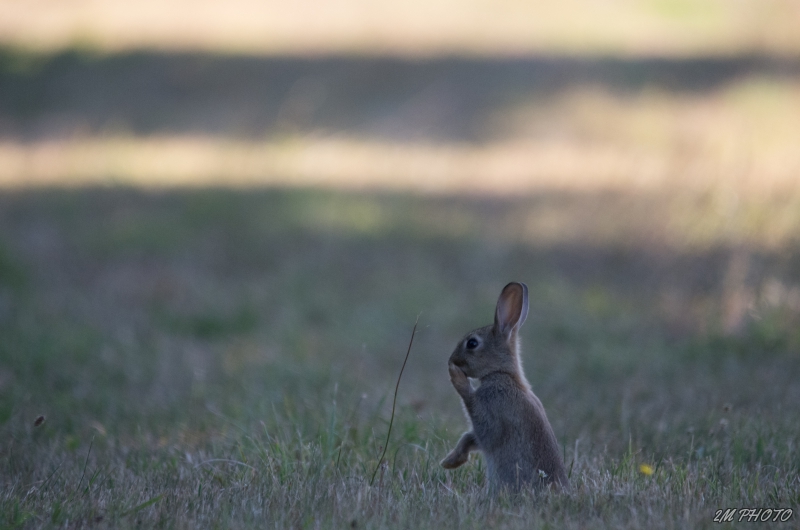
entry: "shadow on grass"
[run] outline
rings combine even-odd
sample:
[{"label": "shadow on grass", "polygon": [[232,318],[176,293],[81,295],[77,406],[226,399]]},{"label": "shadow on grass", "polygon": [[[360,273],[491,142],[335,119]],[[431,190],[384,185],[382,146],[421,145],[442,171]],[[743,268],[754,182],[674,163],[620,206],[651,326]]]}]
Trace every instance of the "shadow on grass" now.
[{"label": "shadow on grass", "polygon": [[[731,229],[738,221],[730,217],[720,233],[698,241],[695,231],[717,222],[702,197],[694,204],[679,194],[681,209],[674,208],[665,192],[544,192],[508,199],[461,196],[424,197],[402,194],[273,188],[242,190],[215,189],[151,192],[123,188],[17,191],[0,195],[0,285],[16,289],[49,278],[63,288],[111,289],[128,302],[158,307],[156,320],[173,331],[203,337],[255,329],[259,307],[250,306],[253,285],[278,289],[283,303],[298,302],[298,322],[329,323],[334,314],[358,314],[361,304],[386,303],[408,318],[431,305],[449,305],[476,292],[483,302],[493,303],[495,286],[512,278],[527,281],[538,295],[541,312],[563,311],[551,321],[554,337],[571,336],[562,325],[578,312],[596,319],[629,319],[628,328],[647,321],[669,337],[741,332],[747,325],[767,321],[783,311],[793,314],[800,297],[800,247],[790,241],[776,249],[759,245],[745,225],[742,239]],[[203,300],[209,314],[168,315],[169,303],[186,305],[187,292]],[[236,297],[246,303],[224,304]],[[745,205],[741,216],[754,215]]]},{"label": "shadow on grass", "polygon": [[796,79],[800,74],[800,60],[760,55],[674,59],[583,58],[552,55],[530,56],[513,59],[444,57],[414,60],[385,57],[324,56],[311,58],[231,56],[196,53],[138,52],[104,55],[75,51],[43,56],[0,48],[0,135],[30,139],[74,133],[125,132],[138,135],[161,134],[198,134],[261,137],[265,135],[321,131],[397,139],[421,138],[444,141],[481,141],[495,133],[487,120],[493,111],[520,100],[545,99],[575,88],[604,88],[614,93],[629,94],[651,89],[669,92],[704,93],[749,76]]}]

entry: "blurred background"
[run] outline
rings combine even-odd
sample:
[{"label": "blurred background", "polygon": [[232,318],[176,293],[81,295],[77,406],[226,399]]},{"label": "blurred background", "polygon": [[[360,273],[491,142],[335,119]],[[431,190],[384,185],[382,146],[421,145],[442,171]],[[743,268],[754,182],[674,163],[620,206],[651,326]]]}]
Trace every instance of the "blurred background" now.
[{"label": "blurred background", "polygon": [[[698,450],[687,430],[717,425],[724,404],[734,425],[787,430],[800,400],[800,3],[794,0],[333,1],[177,0],[3,0],[0,8],[0,419],[7,427],[47,411],[52,437],[74,448],[94,434],[117,433],[148,447],[198,447],[228,431],[220,416],[282,428],[290,421],[312,433],[330,406],[384,415],[416,315],[421,323],[399,398],[406,439],[418,444],[436,439],[435,457],[454,442],[463,425],[458,400],[447,379],[446,359],[462,333],[491,321],[498,291],[510,280],[525,281],[531,289],[531,311],[523,334],[527,372],[567,449],[577,440],[613,454],[633,445],[663,456]],[[784,467],[786,453],[752,450],[732,459]],[[704,451],[728,448],[710,437]]]}]

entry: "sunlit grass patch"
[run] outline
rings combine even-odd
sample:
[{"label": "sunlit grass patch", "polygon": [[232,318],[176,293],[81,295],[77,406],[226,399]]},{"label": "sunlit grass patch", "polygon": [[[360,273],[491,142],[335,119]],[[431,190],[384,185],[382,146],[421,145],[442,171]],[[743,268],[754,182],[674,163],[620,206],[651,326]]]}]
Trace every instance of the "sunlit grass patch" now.
[{"label": "sunlit grass patch", "polygon": [[658,0],[641,2],[611,1],[600,4],[584,0],[570,0],[555,5],[549,2],[455,2],[451,0],[395,2],[378,0],[368,9],[351,0],[338,0],[317,6],[312,12],[293,4],[244,0],[198,4],[181,0],[165,2],[143,1],[134,5],[117,1],[98,3],[83,0],[67,6],[51,1],[32,4],[20,0],[8,1],[0,21],[0,34],[4,43],[49,50],[73,46],[102,51],[136,48],[197,49],[245,53],[318,53],[332,50],[360,54],[378,53],[411,56],[460,53],[509,55],[547,50],[575,53],[673,54],[722,53],[761,50],[777,53],[795,53],[799,46],[792,22],[797,18],[796,5],[788,0],[726,2],[722,0]]}]

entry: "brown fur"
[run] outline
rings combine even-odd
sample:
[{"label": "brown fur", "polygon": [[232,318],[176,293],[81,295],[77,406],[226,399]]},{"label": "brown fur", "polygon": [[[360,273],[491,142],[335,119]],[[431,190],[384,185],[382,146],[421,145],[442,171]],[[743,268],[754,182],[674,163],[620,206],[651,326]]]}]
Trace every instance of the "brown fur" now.
[{"label": "brown fur", "polygon": [[[459,343],[449,359],[449,371],[452,384],[461,397],[472,429],[463,435],[456,446],[440,464],[447,469],[454,469],[467,462],[470,451],[481,451],[486,459],[489,487],[493,491],[503,488],[517,490],[523,487],[539,488],[549,484],[568,489],[568,482],[557,440],[540,401],[533,393],[522,369],[519,353],[519,329],[527,316],[528,304],[526,284],[512,282],[504,288],[498,300],[494,324],[469,332]],[[468,378],[480,380],[480,387],[473,389]],[[472,348],[467,347],[471,339],[479,342]]]}]

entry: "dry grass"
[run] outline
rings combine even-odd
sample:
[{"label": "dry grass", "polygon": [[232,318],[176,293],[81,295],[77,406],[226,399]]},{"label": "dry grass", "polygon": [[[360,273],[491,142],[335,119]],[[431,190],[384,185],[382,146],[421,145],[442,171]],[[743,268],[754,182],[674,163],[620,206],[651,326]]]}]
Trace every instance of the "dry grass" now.
[{"label": "dry grass", "polygon": [[243,53],[292,54],[343,53],[413,56],[428,56],[454,53],[472,55],[514,55],[541,51],[625,55],[662,55],[731,54],[754,52],[794,55],[800,50],[800,40],[795,29],[800,13],[794,0],[741,0],[732,5],[727,0],[698,0],[610,1],[572,0],[555,3],[546,1],[458,2],[453,0],[360,2],[356,0],[301,2],[238,0],[233,2],[176,0],[132,2],[84,0],[70,2],[6,0],[0,10],[0,42],[48,51],[80,46],[110,51],[143,48],[179,50],[194,49]]},{"label": "dry grass", "polygon": [[[592,210],[604,212],[605,223],[588,227],[572,210],[549,209],[532,212],[521,221],[528,240],[560,242],[575,240],[580,232],[590,232],[595,240],[615,239],[623,232],[639,238],[653,230],[672,248],[691,248],[724,242],[731,244],[745,243],[755,248],[774,249],[797,242],[800,219],[800,187],[796,178],[800,165],[795,148],[784,153],[783,164],[762,160],[746,162],[736,152],[717,159],[705,153],[693,153],[685,158],[635,155],[622,149],[580,148],[569,142],[519,142],[481,147],[406,145],[327,139],[304,139],[262,144],[209,139],[149,138],[145,140],[127,139],[48,141],[27,145],[0,145],[5,170],[0,182],[7,191],[29,188],[133,185],[150,189],[219,186],[241,189],[256,186],[281,186],[409,192],[439,195],[457,193],[486,198],[561,192],[592,195],[609,194],[629,198],[618,201],[600,201]],[[638,224],[629,224],[633,215],[647,215],[640,206],[635,206],[635,213],[617,212],[618,203],[647,204],[652,215]]]}]

